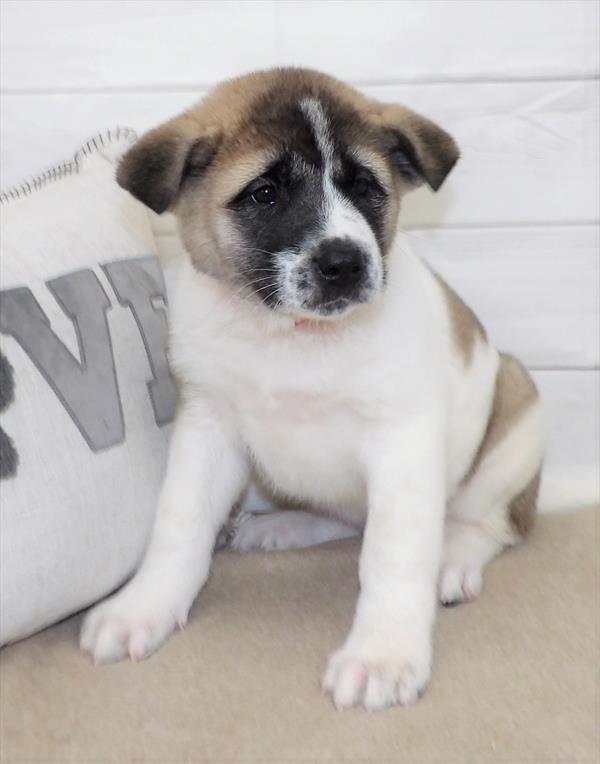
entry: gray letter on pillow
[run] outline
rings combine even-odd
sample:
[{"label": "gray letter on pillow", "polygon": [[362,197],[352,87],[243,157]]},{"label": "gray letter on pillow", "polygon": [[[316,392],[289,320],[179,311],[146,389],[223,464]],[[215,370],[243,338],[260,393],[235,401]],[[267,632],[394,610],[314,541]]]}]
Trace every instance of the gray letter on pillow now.
[{"label": "gray letter on pillow", "polygon": [[98,451],[120,443],[124,438],[124,422],[116,376],[111,342],[106,315],[111,303],[93,271],[85,269],[45,282],[63,310],[72,319],[77,337],[80,360],[79,362],[52,330],[48,319],[28,288],[16,288],[2,291],[0,303],[0,331],[14,337],[47,381],[63,404],[92,450]]},{"label": "gray letter on pillow", "polygon": [[174,419],[177,397],[177,390],[169,371],[166,351],[168,331],[167,318],[163,307],[156,307],[153,301],[160,298],[165,304],[167,299],[165,285],[161,268],[156,257],[151,256],[113,262],[102,266],[114,290],[121,305],[130,307],[143,339],[153,378],[147,383],[154,411],[155,419],[158,425],[166,424]]}]

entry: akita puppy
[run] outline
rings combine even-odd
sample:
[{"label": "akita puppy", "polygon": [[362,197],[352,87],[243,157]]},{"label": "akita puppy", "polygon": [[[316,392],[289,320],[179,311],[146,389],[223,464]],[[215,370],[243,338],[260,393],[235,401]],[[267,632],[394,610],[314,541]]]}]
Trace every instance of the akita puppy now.
[{"label": "akita puppy", "polygon": [[[377,102],[328,76],[303,69],[276,69],[225,82],[190,110],[145,135],[127,152],[118,169],[118,182],[156,212],[174,211],[188,255],[171,308],[170,361],[181,392],[166,474],[149,549],[137,574],[121,591],[94,609],[85,620],[80,644],[99,662],[148,656],[185,618],[207,577],[215,542],[233,508],[254,484],[272,512],[241,516],[229,530],[229,543],[238,548],[300,546],[364,530],[360,563],[360,594],[350,634],[329,660],[323,683],[338,708],[360,705],[370,709],[414,702],[427,684],[431,669],[431,635],[438,597],[446,604],[472,599],[481,591],[483,567],[501,550],[526,536],[534,517],[542,457],[541,417],[537,391],[520,362],[495,350],[470,308],[412,251],[397,226],[402,196],[424,182],[437,191],[459,157],[457,145],[443,129],[404,107]],[[292,499],[303,511],[275,510]]]}]

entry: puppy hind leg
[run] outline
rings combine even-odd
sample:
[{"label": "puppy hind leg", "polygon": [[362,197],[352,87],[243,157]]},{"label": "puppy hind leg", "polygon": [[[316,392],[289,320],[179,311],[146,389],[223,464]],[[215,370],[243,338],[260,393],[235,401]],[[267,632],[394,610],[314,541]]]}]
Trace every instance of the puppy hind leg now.
[{"label": "puppy hind leg", "polygon": [[494,536],[481,525],[466,522],[456,519],[449,519],[445,526],[442,560],[438,588],[440,602],[445,606],[452,606],[465,602],[471,602],[480,594],[482,587],[483,569],[491,560],[499,554],[506,545],[505,541]]},{"label": "puppy hind leg", "polygon": [[438,582],[439,599],[445,607],[473,601],[481,594],[484,567],[505,548],[514,544],[518,540],[509,522],[509,512],[506,501],[505,475],[487,463],[464,487],[461,493],[450,503],[445,523],[442,557]]},{"label": "puppy hind leg", "polygon": [[534,521],[540,474],[541,448],[539,405],[534,405],[502,440],[489,452],[449,506],[445,529],[443,552],[439,581],[439,593],[442,603],[448,605],[472,600],[481,592],[483,568],[505,548],[514,545],[526,537]]}]

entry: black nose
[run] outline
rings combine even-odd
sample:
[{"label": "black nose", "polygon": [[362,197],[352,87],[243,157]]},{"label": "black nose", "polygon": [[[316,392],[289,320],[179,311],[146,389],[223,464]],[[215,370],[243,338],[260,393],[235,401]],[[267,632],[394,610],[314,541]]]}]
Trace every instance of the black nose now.
[{"label": "black nose", "polygon": [[329,299],[349,294],[363,279],[365,272],[365,256],[362,250],[353,242],[342,239],[331,239],[323,242],[319,245],[313,257],[313,265],[316,277]]}]

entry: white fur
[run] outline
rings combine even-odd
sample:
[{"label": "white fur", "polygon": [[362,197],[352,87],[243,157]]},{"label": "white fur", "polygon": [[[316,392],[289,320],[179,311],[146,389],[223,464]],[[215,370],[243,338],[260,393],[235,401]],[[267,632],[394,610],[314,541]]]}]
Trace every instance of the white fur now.
[{"label": "white fur", "polygon": [[136,659],[154,650],[178,622],[183,622],[194,597],[207,577],[212,547],[219,529],[254,469],[271,488],[350,525],[365,528],[360,564],[361,591],[352,628],[343,646],[332,656],[323,682],[338,707],[361,704],[370,709],[415,701],[430,677],[431,639],[439,571],[444,559],[447,594],[463,592],[464,579],[475,586],[471,562],[479,572],[487,557],[510,541],[502,503],[519,460],[524,460],[523,469],[540,455],[535,411],[515,431],[502,454],[493,454],[482,465],[482,480],[475,482],[464,508],[471,526],[481,524],[479,533],[453,534],[443,559],[443,534],[446,507],[475,452],[484,429],[498,361],[497,351],[482,342],[467,369],[456,351],[442,293],[432,274],[409,250],[406,240],[399,235],[390,253],[387,289],[372,304],[362,305],[335,321],[310,322],[297,326],[292,318],[228,295],[188,263],[184,266],[171,317],[171,362],[184,384],[184,403],[178,414],[165,484],[150,547],[139,573],[121,592],[91,612],[83,629],[82,644],[99,661],[119,658],[129,651]]},{"label": "white fur", "polygon": [[132,660],[139,660],[154,651],[175,626],[183,627],[187,619],[189,608],[208,575],[215,537],[247,481],[248,467],[237,435],[223,426],[204,401],[197,399],[190,404],[181,406],[172,437],[166,476],[161,495],[151,541],[142,565],[133,579],[115,595],[94,609],[85,621],[81,637],[81,647],[93,653],[95,662],[108,662],[121,659],[128,654]]}]

